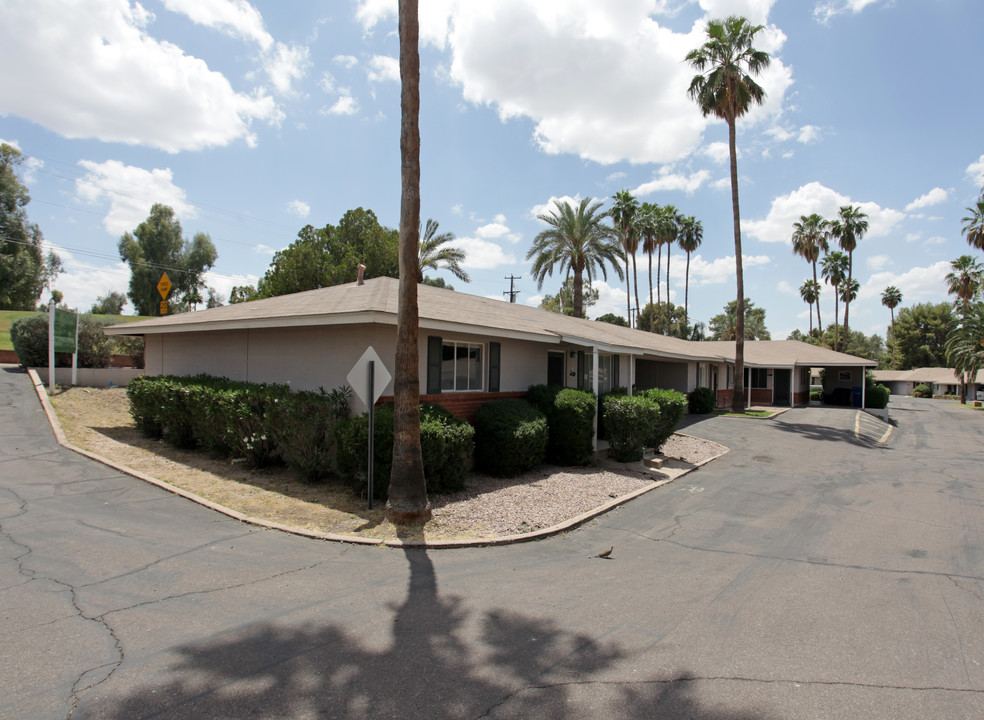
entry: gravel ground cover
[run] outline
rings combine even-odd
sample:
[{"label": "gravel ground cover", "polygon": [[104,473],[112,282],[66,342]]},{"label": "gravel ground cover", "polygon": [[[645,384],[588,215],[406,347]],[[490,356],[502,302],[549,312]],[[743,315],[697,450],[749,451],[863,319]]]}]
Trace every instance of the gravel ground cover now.
[{"label": "gravel ground cover", "polygon": [[[397,528],[385,520],[383,503],[377,502],[374,510],[366,510],[366,502],[341,483],[307,484],[296,480],[283,468],[250,469],[240,462],[212,457],[204,453],[178,450],[156,440],[143,437],[133,425],[124,389],[61,388],[51,399],[70,443],[247,515],[306,530],[387,540],[398,538]],[[435,540],[485,539],[527,533],[550,527],[669,477],[657,471],[644,471],[640,465],[617,467],[608,463],[595,467],[565,468],[543,465],[517,478],[503,479],[472,472],[463,491],[452,495],[430,495],[433,519],[420,529],[399,532],[400,538]],[[722,453],[725,448],[700,438],[676,434],[666,444],[662,452],[677,467],[695,465]]]}]

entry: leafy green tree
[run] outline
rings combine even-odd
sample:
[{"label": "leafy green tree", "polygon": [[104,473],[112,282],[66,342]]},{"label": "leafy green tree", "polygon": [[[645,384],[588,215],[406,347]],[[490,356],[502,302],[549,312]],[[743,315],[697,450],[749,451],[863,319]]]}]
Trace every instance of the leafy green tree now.
[{"label": "leafy green tree", "polygon": [[453,286],[447,283],[444,279],[439,277],[433,278],[425,276],[421,282],[425,285],[451,290],[455,290]]},{"label": "leafy green tree", "polygon": [[619,249],[611,240],[611,229],[603,224],[604,215],[598,212],[601,203],[592,203],[585,197],[575,209],[569,202],[559,203],[548,213],[537,217],[549,227],[536,236],[526,256],[527,260],[533,259],[532,271],[540,289],[547,275],[552,275],[555,265],[562,274],[573,273],[573,287],[572,306],[575,317],[584,317],[583,291],[584,279],[590,284],[600,271],[603,278],[607,279],[606,263],[611,263],[620,279],[624,276],[618,261]]},{"label": "leafy green tree", "polygon": [[446,269],[459,279],[465,282],[470,282],[470,278],[467,272],[460,266],[465,260],[465,252],[459,248],[453,247],[441,247],[455,240],[455,235],[451,232],[437,234],[439,223],[428,218],[425,230],[419,242],[419,249],[417,283],[424,283],[423,271],[428,268],[433,270]]},{"label": "leafy green tree", "polygon": [[745,298],[742,305],[745,312],[744,323],[738,323],[738,301],[731,301],[725,307],[723,313],[712,317],[709,324],[712,340],[736,340],[739,328],[743,328],[745,340],[771,340],[771,336],[765,325],[766,312],[764,308],[756,308],[749,298]]},{"label": "leafy green tree", "polygon": [[[853,251],[868,229],[868,216],[857,206],[849,205],[840,207],[838,218],[830,223],[830,235],[838,240],[842,250],[848,253],[848,264],[847,283],[848,287],[853,287]],[[849,331],[849,308],[854,296],[845,300],[845,308],[844,323],[845,331]]]},{"label": "leafy green tree", "polygon": [[365,278],[399,277],[398,231],[381,226],[373,212],[360,207],[346,212],[336,226],[329,225],[317,229],[309,224],[299,231],[298,238],[291,245],[275,254],[270,267],[258,284],[259,297],[273,297],[352,282],[357,279],[359,263],[366,265]]},{"label": "leafy green tree", "polygon": [[[627,314],[629,318],[630,326],[639,326],[632,323],[631,299],[632,291],[632,277],[635,277],[636,312],[637,316],[639,312],[639,306],[635,255],[638,249],[640,238],[638,229],[635,222],[640,206],[639,201],[626,188],[613,195],[614,204],[608,213],[612,218],[622,249],[625,265],[627,289]],[[628,276],[630,257],[632,262],[632,276]]]},{"label": "leafy green tree", "polygon": [[964,255],[951,262],[951,272],[945,277],[948,287],[948,293],[957,297],[956,303],[961,307],[962,312],[966,313],[970,311],[971,303],[979,294],[984,283],[984,268],[977,259],[969,255]]},{"label": "leafy green tree", "polygon": [[[829,251],[829,222],[818,214],[814,213],[808,216],[804,215],[793,225],[792,244],[793,252],[811,263],[813,272],[813,281],[819,289],[817,270],[817,263],[821,252],[825,253]],[[814,301],[816,305],[818,330],[823,333],[818,290]]]},{"label": "leafy green tree", "polygon": [[937,304],[922,303],[900,310],[896,318],[893,342],[898,352],[898,363],[900,371],[924,367],[944,367],[946,362],[945,344],[950,332],[959,325],[950,303],[945,302]]},{"label": "leafy green tree", "polygon": [[7,143],[0,143],[0,310],[33,310],[41,294],[62,269],[61,259],[50,251],[46,257],[43,251],[43,236],[38,226],[30,222],[25,208],[31,202],[28,190],[19,180],[15,170],[24,162],[21,152]]},{"label": "leafy green tree", "polygon": [[813,329],[813,309],[814,305],[818,305],[821,288],[818,282],[808,279],[801,286],[799,290],[802,299],[809,305],[810,311],[810,322],[809,331],[812,335]]},{"label": "leafy green tree", "polygon": [[966,396],[965,385],[971,378],[975,378],[979,370],[984,369],[984,303],[977,303],[964,314],[961,325],[953,330],[948,336],[944,347],[948,364],[960,375],[962,382],[961,402],[966,403]]},{"label": "leafy green tree", "polygon": [[684,316],[685,324],[689,319],[689,276],[691,255],[701,244],[703,236],[703,224],[693,216],[687,216],[682,220],[678,243],[681,249],[687,253],[687,259],[685,277],[685,295]]},{"label": "leafy green tree", "polygon": [[896,369],[895,334],[895,316],[894,311],[897,306],[901,304],[903,298],[901,290],[895,286],[889,286],[882,292],[881,301],[883,305],[890,309],[891,315],[892,359],[892,367]]},{"label": "leafy green tree", "polygon": [[962,218],[963,225],[962,232],[967,240],[968,244],[977,249],[984,251],[984,189],[973,207],[968,207],[967,210],[970,214],[966,217]]},{"label": "leafy green tree", "polygon": [[628,327],[628,324],[624,317],[611,313],[607,313],[594,319],[597,321],[615,325],[622,327]]},{"label": "leafy green tree", "polygon": [[[546,310],[571,316],[575,316],[573,300],[574,288],[573,278],[568,278],[563,283],[557,295],[544,295],[539,307]],[[582,290],[582,304],[583,316],[586,316],[587,310],[598,302],[600,295],[599,291],[586,284]]]},{"label": "leafy green tree", "polygon": [[251,285],[244,285],[242,286],[235,286],[230,290],[229,304],[235,304],[257,299],[260,297],[258,290]]},{"label": "leafy green tree", "polygon": [[840,286],[845,282],[848,269],[848,257],[842,252],[835,251],[826,255],[821,262],[821,270],[823,278],[833,287],[835,303],[834,334],[834,343],[832,347],[835,351],[839,348],[838,338],[839,308],[838,304],[840,299]]},{"label": "leafy green tree", "polygon": [[640,318],[640,329],[652,326],[652,318],[660,318],[661,326],[657,326],[653,332],[686,339],[691,336],[693,329],[687,323],[685,319],[685,309],[681,306],[665,302],[659,302],[655,304],[650,304],[643,308]]},{"label": "leafy green tree", "polygon": [[765,90],[755,82],[754,77],[767,68],[771,61],[768,53],[755,49],[752,45],[755,35],[763,29],[763,25],[751,25],[745,17],[732,16],[724,20],[710,20],[707,27],[707,41],[700,47],[687,54],[686,59],[699,74],[693,77],[688,90],[689,95],[698,105],[704,117],[714,115],[724,120],[728,126],[737,290],[736,297],[736,331],[735,383],[732,405],[733,412],[743,412],[744,341],[746,334],[743,327],[745,319],[742,256],[736,142],[736,119],[747,112],[752,103],[763,104],[765,97]]},{"label": "leafy green tree", "polygon": [[97,301],[92,306],[90,312],[93,314],[116,315],[121,315],[123,308],[127,302],[125,294],[111,290],[106,296],[97,296]]},{"label": "leafy green tree", "polygon": [[138,315],[159,315],[161,298],[157,286],[165,271],[172,285],[169,298],[184,298],[199,292],[205,285],[204,273],[213,266],[217,258],[217,251],[206,233],[197,233],[191,241],[184,239],[180,223],[175,217],[173,209],[158,202],[152,206],[149,216],[131,233],[125,233],[120,239],[118,247],[121,259],[130,265],[131,273],[128,295]]}]

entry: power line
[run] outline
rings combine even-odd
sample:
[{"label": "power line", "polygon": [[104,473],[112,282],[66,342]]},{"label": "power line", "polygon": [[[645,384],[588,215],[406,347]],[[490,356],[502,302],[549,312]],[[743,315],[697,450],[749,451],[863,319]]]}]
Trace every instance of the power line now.
[{"label": "power line", "polygon": [[514,281],[522,278],[522,276],[515,276],[511,275],[503,279],[508,279],[510,282],[510,291],[503,291],[503,295],[508,295],[510,299],[510,303],[515,303],[516,299],[516,295],[518,295],[520,291],[518,290],[514,290]]}]

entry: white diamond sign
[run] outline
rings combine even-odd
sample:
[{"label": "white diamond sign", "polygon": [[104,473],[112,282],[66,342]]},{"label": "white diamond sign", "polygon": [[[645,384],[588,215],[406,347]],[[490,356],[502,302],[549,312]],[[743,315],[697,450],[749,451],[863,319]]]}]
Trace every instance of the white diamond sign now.
[{"label": "white diamond sign", "polygon": [[[355,393],[368,408],[374,405],[392,378],[391,375],[374,349],[370,346],[356,363],[346,378]],[[370,362],[373,369],[371,399],[369,401],[370,393],[369,374]]]}]

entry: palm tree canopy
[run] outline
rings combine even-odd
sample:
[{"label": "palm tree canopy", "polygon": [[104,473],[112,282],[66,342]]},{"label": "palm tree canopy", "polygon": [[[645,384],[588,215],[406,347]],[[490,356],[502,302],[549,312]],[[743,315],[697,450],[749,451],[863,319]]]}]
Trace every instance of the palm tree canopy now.
[{"label": "palm tree canopy", "polygon": [[881,298],[882,304],[892,310],[900,304],[901,304],[903,298],[900,289],[894,286],[888,286],[883,292]]},{"label": "palm tree canopy", "polygon": [[860,288],[860,284],[857,279],[851,278],[853,279],[845,279],[839,284],[838,291],[840,298],[846,303],[853,302],[856,298]]},{"label": "palm tree canopy", "polygon": [[962,232],[970,245],[975,248],[984,251],[984,192],[977,201],[975,206],[966,209],[971,214],[966,217],[962,218],[963,225]]},{"label": "palm tree canopy", "polygon": [[821,268],[822,276],[832,285],[836,287],[846,280],[848,259],[844,253],[834,251],[825,256],[821,261]]},{"label": "palm tree canopy", "polygon": [[973,309],[964,319],[961,325],[950,332],[945,343],[945,348],[947,363],[953,367],[958,374],[968,374],[972,380],[977,372],[984,367],[984,304],[977,304]]},{"label": "palm tree canopy", "polygon": [[657,212],[657,245],[670,245],[677,240],[680,230],[680,224],[681,218],[679,213],[675,207],[671,205],[659,206]]},{"label": "palm tree canopy", "polygon": [[830,224],[830,234],[838,239],[841,249],[851,254],[856,248],[857,243],[868,230],[868,216],[857,206],[849,205],[840,207],[838,218]]},{"label": "palm tree canopy", "polygon": [[801,286],[799,290],[802,299],[807,303],[812,305],[818,301],[821,290],[820,284],[811,279],[807,279]]},{"label": "palm tree canopy", "polygon": [[705,117],[712,114],[732,124],[736,118],[745,114],[752,103],[763,104],[766,91],[752,79],[770,65],[769,53],[752,48],[754,35],[763,29],[763,25],[751,25],[745,17],[731,16],[724,20],[710,20],[707,29],[708,40],[700,47],[687,54],[686,59],[700,74],[693,77],[687,93],[699,106]]},{"label": "palm tree canopy", "polygon": [[418,283],[423,281],[423,271],[427,268],[435,270],[443,268],[448,270],[456,277],[465,282],[471,282],[468,273],[460,267],[466,256],[464,251],[459,248],[441,246],[456,239],[454,233],[448,232],[437,234],[439,223],[428,218],[424,232],[420,235],[419,246],[418,271]]},{"label": "palm tree canopy", "polygon": [[644,201],[635,217],[635,224],[642,241],[644,252],[651,255],[657,249],[658,215],[660,208],[658,205]]},{"label": "palm tree canopy", "polygon": [[635,225],[635,220],[640,208],[639,201],[625,188],[613,196],[614,203],[609,213],[615,225],[620,237],[622,246],[627,255],[634,255],[638,248],[639,234]]},{"label": "palm tree canopy", "polygon": [[696,250],[701,245],[703,234],[703,228],[702,223],[693,216],[688,216],[683,218],[680,224],[680,232],[677,239],[679,247],[685,252],[690,253]]},{"label": "palm tree canopy", "polygon": [[830,223],[818,214],[814,213],[808,216],[804,215],[793,225],[792,244],[794,254],[800,255],[808,262],[814,263],[819,259],[821,251],[829,252],[829,244],[828,239]]},{"label": "palm tree canopy", "polygon": [[981,289],[982,283],[984,283],[984,267],[973,257],[969,255],[964,255],[951,262],[952,271],[945,278],[948,284],[948,293],[957,297],[966,309]]},{"label": "palm tree canopy", "polygon": [[567,202],[557,204],[549,213],[537,217],[549,226],[536,236],[526,256],[527,260],[534,259],[532,271],[540,289],[547,275],[552,276],[555,266],[563,276],[572,271],[585,274],[590,284],[598,271],[607,279],[605,263],[611,263],[620,279],[624,277],[620,263],[620,248],[612,241],[613,229],[603,224],[604,213],[599,212],[601,204],[585,197],[576,208]]}]

